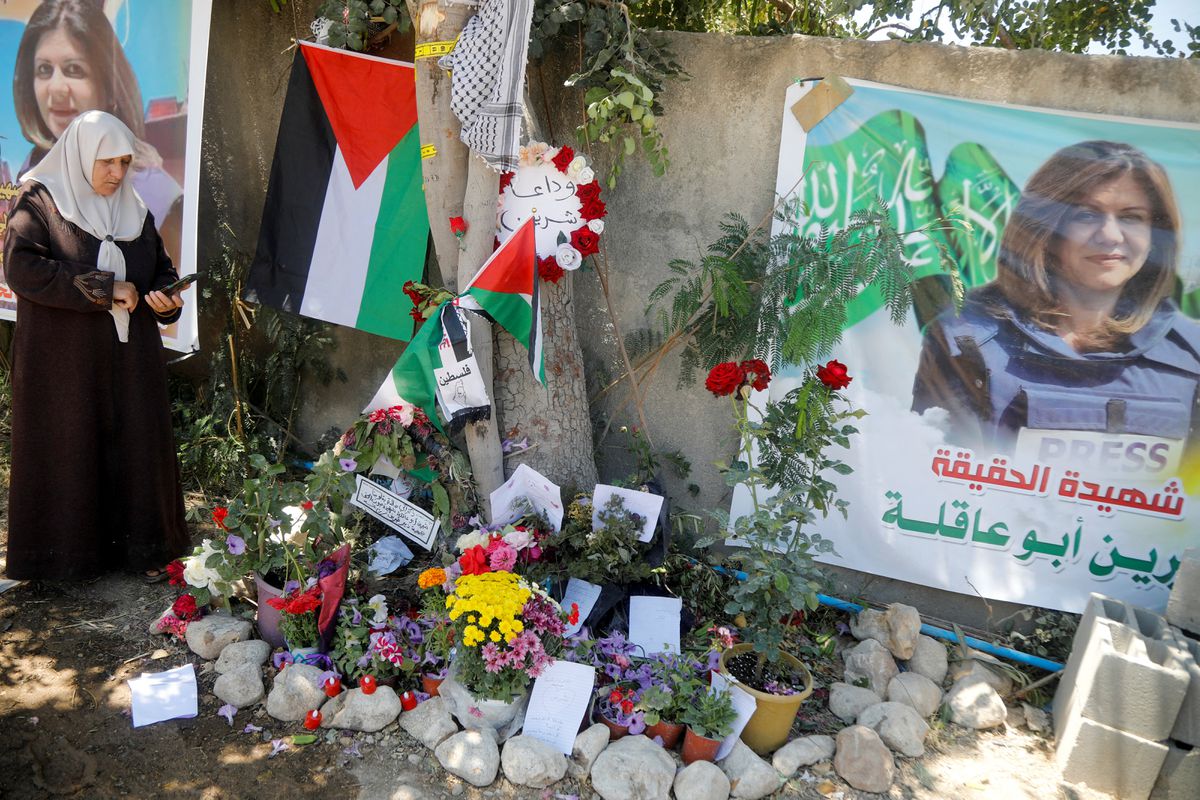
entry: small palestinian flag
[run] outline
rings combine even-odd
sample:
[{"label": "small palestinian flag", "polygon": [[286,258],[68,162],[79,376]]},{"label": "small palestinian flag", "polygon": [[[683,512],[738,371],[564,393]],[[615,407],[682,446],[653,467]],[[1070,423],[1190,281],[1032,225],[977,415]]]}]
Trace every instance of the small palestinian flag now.
[{"label": "small palestinian flag", "polygon": [[298,44],[282,115],[256,255],[250,271],[246,299],[307,316],[406,341],[413,333],[408,301],[401,288],[407,280],[422,280],[429,226],[423,193],[413,65],[302,42]]}]

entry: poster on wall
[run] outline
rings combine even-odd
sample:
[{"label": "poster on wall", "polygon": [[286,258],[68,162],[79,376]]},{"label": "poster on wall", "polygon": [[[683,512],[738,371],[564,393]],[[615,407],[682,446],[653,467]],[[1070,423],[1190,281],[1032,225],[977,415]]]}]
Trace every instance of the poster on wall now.
[{"label": "poster on wall", "polygon": [[[867,413],[849,451],[839,454],[855,471],[837,481],[850,506],[848,521],[832,516],[819,527],[838,550],[830,563],[955,592],[1078,612],[1095,591],[1158,610],[1164,607],[1184,550],[1200,545],[1200,225],[1200,126],[970,101],[852,80],[853,93],[806,134],[791,110],[814,82],[789,86],[784,111],[776,193],[796,193],[796,211],[775,222],[777,232],[844,228],[851,214],[883,198],[921,282],[905,325],[894,326],[878,294],[864,290],[851,305],[843,341],[834,353],[855,378],[845,394]],[[955,309],[938,250],[956,261],[967,290],[962,310]],[[768,390],[777,400],[798,384],[801,367],[787,367]],[[735,494],[734,514],[745,506]]]},{"label": "poster on wall", "polygon": [[[0,3],[0,110],[0,248],[8,215],[19,189],[19,176],[40,160],[75,116],[86,110],[103,109],[121,118],[137,137],[132,183],[152,214],[167,251],[182,276],[196,271],[196,228],[203,101],[211,0],[6,0]],[[164,346],[184,353],[196,348],[196,289],[191,287],[183,295],[186,304],[180,321],[162,328]],[[0,319],[16,319],[16,298],[4,280],[0,261]]]}]

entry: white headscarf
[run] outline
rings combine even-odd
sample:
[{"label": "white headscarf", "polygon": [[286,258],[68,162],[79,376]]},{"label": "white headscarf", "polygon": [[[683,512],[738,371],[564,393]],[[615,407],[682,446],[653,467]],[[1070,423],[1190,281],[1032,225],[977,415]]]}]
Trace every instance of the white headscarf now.
[{"label": "white headscarf", "polygon": [[[114,242],[135,240],[141,234],[148,209],[132,187],[129,172],[113,195],[104,198],[94,190],[91,181],[95,161],[134,154],[136,139],[127,126],[116,117],[101,111],[88,111],[77,116],[39,164],[20,177],[21,182],[37,181],[48,189],[61,216],[101,241],[97,262],[98,269],[113,273],[116,281],[126,280],[126,267],[123,254]],[[121,343],[128,340],[129,312],[115,305],[110,311]]]}]

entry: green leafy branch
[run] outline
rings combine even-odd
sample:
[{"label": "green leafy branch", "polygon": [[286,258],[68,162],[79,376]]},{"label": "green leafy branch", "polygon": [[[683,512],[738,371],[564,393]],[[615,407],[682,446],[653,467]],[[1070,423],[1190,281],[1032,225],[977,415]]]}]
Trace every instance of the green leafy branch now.
[{"label": "green leafy branch", "polygon": [[411,26],[411,19],[404,0],[327,0],[318,10],[318,17],[329,21],[328,42],[331,47],[363,51],[394,30],[407,31]]}]

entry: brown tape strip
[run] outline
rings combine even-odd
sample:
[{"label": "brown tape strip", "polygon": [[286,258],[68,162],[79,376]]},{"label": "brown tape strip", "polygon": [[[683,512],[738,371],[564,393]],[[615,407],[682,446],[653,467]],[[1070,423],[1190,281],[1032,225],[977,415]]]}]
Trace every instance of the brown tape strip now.
[{"label": "brown tape strip", "polygon": [[837,75],[831,75],[826,77],[791,107],[791,111],[805,131],[809,132],[854,92],[853,88]]}]

